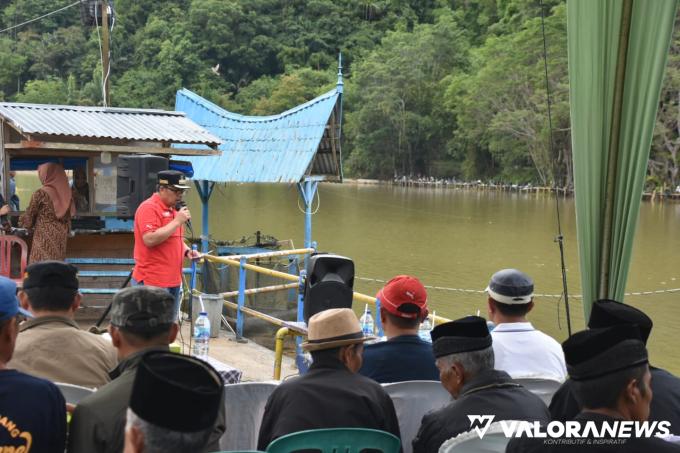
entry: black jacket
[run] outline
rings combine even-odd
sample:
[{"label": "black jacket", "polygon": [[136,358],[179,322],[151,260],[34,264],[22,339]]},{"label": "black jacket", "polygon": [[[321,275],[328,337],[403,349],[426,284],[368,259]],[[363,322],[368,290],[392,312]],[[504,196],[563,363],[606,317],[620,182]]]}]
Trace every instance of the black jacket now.
[{"label": "black jacket", "polygon": [[413,442],[413,453],[437,453],[441,445],[447,440],[471,429],[469,415],[495,415],[494,422],[502,420],[521,420],[546,422],[550,419],[548,409],[541,399],[520,385],[513,382],[510,376],[506,372],[498,370],[488,370],[480,373],[463,386],[459,398],[443,408],[425,415],[418,433]]},{"label": "black jacket", "polygon": [[[80,401],[76,406],[69,428],[68,444],[67,453],[120,453],[124,447],[126,414],[137,369],[143,355],[147,352],[153,350],[168,351],[168,346],[147,348],[132,354],[121,361],[116,368],[109,373],[112,381]],[[205,451],[214,451],[219,450],[219,440],[225,430],[225,406],[221,405],[216,423]]]},{"label": "black jacket", "polygon": [[275,389],[266,404],[258,439],[258,450],[265,451],[268,445],[277,438],[295,432],[312,429],[331,428],[366,428],[386,431],[400,437],[399,425],[392,400],[379,384],[369,378],[353,373],[338,360],[330,360],[323,363],[314,363],[307,374],[285,381]]},{"label": "black jacket", "polygon": [[[680,379],[665,370],[650,366],[651,380],[651,386],[653,393],[649,421],[669,421],[671,425],[671,434],[680,435]],[[572,419],[579,413],[581,409],[572,392],[572,381],[567,379],[554,395],[549,407],[552,419],[563,421]]]},{"label": "black jacket", "polygon": [[[680,452],[680,445],[670,443],[658,438],[635,438],[591,439],[551,439],[522,437],[511,439],[506,449],[506,453],[551,453],[555,452],[566,453],[584,453],[607,453],[611,452],[622,453],[653,453]],[[616,418],[590,412],[582,412],[573,419],[582,423],[592,421],[600,428],[603,421],[616,422]],[[566,442],[561,443],[555,441]]]}]

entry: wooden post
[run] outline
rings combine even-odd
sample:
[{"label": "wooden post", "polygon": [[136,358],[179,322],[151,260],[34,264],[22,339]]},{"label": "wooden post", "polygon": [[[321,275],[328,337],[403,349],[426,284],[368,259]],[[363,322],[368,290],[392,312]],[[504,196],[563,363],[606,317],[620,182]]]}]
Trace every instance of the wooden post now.
[{"label": "wooden post", "polygon": [[102,47],[103,71],[104,107],[110,106],[110,91],[109,86],[110,70],[109,47],[108,0],[103,0],[101,3],[102,19]]}]

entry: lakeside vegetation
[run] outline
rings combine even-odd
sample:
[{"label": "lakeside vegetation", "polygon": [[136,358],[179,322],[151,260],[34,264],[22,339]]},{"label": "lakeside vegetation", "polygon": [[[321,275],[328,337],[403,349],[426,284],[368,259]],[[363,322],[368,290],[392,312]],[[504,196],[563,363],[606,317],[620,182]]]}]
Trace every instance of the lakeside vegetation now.
[{"label": "lakeside vegetation", "polygon": [[[346,88],[343,149],[347,176],[362,178],[431,177],[571,187],[572,179],[569,119],[565,1],[544,0],[549,79],[551,89],[554,155],[550,155],[539,0],[115,0],[116,19],[111,36],[112,52],[111,96],[113,106],[173,109],[175,91],[184,86],[232,111],[255,115],[278,113],[321,94],[336,85],[337,53],[342,52]],[[101,60],[98,30],[81,25],[78,6],[0,35],[0,98],[7,101],[89,105],[101,105]],[[675,28],[649,164],[648,188],[674,189],[680,182],[680,32]],[[4,29],[70,4],[67,0],[8,0],[1,5],[0,28]]]}]

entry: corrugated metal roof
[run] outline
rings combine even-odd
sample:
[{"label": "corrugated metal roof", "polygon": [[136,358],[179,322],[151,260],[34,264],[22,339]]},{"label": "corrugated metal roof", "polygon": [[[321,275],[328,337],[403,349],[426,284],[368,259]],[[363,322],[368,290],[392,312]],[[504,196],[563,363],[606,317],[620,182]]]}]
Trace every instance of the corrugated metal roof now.
[{"label": "corrugated metal roof", "polygon": [[332,131],[328,121],[336,108],[340,94],[336,88],[306,103],[278,115],[266,116],[244,116],[227,111],[187,89],[181,89],[176,96],[176,110],[186,112],[187,116],[223,140],[219,148],[222,152],[220,156],[183,159],[192,161],[195,179],[219,182],[298,183],[306,174],[341,176],[341,160],[338,136],[338,131]]},{"label": "corrugated metal roof", "polygon": [[0,102],[0,115],[22,133],[46,136],[57,136],[94,138],[137,141],[167,142],[171,143],[217,145],[222,141],[196,124],[180,112],[146,109],[134,109],[91,107],[33,104],[12,103]]}]

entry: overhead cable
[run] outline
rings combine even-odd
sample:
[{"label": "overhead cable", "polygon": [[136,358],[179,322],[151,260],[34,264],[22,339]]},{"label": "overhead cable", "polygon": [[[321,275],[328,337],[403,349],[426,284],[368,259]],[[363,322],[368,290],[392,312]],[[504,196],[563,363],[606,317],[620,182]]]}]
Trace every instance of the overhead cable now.
[{"label": "overhead cable", "polygon": [[0,34],[6,32],[40,20],[63,11],[72,7],[81,4],[80,0],[56,10],[35,18],[13,26],[0,30]]}]

